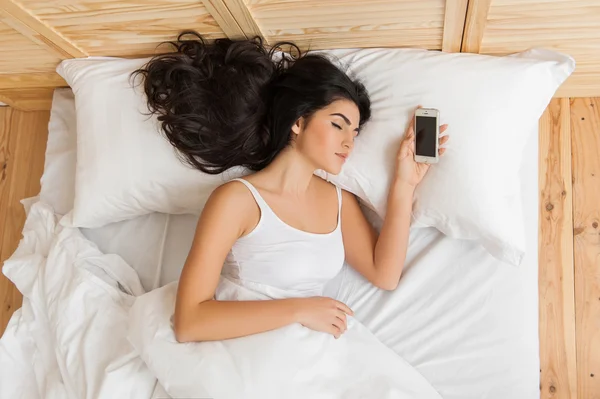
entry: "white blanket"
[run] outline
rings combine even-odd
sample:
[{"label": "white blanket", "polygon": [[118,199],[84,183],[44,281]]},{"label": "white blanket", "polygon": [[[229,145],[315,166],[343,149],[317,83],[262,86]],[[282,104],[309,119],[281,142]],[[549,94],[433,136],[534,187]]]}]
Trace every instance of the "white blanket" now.
[{"label": "white blanket", "polygon": [[23,294],[23,307],[14,314],[0,343],[0,398],[74,398],[149,398],[157,382],[126,338],[128,311],[135,299],[143,290],[136,273],[117,255],[104,255],[76,229],[66,228],[58,225],[53,210],[39,201],[31,207],[18,249],[3,267],[3,272]]},{"label": "white blanket", "polygon": [[[170,320],[174,307],[177,283],[172,283],[138,298],[131,310],[130,339],[167,392],[174,397],[202,397],[235,399],[240,398],[302,398],[381,398],[441,398],[422,376],[399,356],[380,342],[370,331],[354,318],[349,317],[348,329],[337,341],[332,335],[315,331],[296,323],[274,330],[244,337],[220,341],[182,344],[176,342]],[[271,298],[222,276],[216,295],[216,300],[267,300]]]},{"label": "white blanket", "polygon": [[[348,330],[337,341],[329,334],[317,332],[297,324],[260,334],[226,341],[180,344],[175,341],[170,321],[173,310],[176,282],[145,294],[136,274],[119,256],[103,254],[76,229],[61,226],[49,206],[37,201],[30,209],[19,248],[3,267],[4,273],[24,295],[23,307],[15,313],[0,344],[0,397],[43,398],[150,398],[158,379],[172,397],[251,398],[440,398],[438,394],[422,376],[394,352],[378,341],[370,331],[355,319],[350,318]],[[270,299],[223,277],[217,293],[217,299]],[[129,340],[126,334],[130,323]]]}]

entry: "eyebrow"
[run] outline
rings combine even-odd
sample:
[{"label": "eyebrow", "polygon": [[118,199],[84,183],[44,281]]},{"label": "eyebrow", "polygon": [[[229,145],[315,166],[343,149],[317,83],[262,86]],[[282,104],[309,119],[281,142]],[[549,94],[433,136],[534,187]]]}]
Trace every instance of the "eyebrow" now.
[{"label": "eyebrow", "polygon": [[[350,126],[351,124],[350,120],[343,114],[339,113],[334,113],[329,115],[334,116],[339,116],[345,120],[346,124]],[[359,130],[358,126],[355,130],[355,131],[359,131]]]}]

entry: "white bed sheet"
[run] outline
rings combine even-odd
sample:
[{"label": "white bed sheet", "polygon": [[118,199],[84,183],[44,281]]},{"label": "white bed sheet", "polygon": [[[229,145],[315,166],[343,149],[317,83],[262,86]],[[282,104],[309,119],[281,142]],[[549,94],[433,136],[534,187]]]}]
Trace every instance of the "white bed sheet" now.
[{"label": "white bed sheet", "polygon": [[[431,228],[412,229],[404,275],[397,290],[390,292],[378,290],[347,266],[331,284],[328,293],[347,303],[355,310],[356,316],[382,341],[419,370],[445,398],[539,398],[538,281],[538,238],[538,154],[537,135],[533,135],[526,149],[522,172],[522,181],[527,243],[527,255],[519,268],[504,264],[492,257],[475,243],[451,239]],[[177,279],[191,245],[197,216],[153,214],[97,229],[81,229],[85,236],[96,243],[103,253],[117,253],[136,270],[146,291]],[[51,205],[57,213],[64,214],[72,208],[75,165],[75,109],[71,91],[67,89],[56,91],[53,104],[45,169],[42,183],[41,200]]]}]

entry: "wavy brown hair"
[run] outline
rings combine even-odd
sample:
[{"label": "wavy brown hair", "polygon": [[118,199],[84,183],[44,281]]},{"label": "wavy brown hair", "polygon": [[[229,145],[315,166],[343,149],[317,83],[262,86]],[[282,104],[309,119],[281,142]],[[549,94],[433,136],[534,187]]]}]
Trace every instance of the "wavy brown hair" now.
[{"label": "wavy brown hair", "polygon": [[[360,126],[370,118],[370,99],[362,83],[352,79],[325,56],[313,54],[303,54],[295,44],[287,42],[278,43],[268,50],[259,37],[248,40],[218,39],[209,44],[195,31],[185,31],[180,34],[175,42],[169,42],[174,48],[174,52],[157,55],[141,68],[133,73],[133,77],[141,76],[150,112],[157,115],[165,135],[186,162],[205,173],[218,174],[234,166],[243,166],[256,171],[266,167],[291,140],[291,127],[301,116],[309,120],[313,113],[339,99],[346,99],[356,103],[360,113]],[[286,46],[291,52],[279,52]]]}]

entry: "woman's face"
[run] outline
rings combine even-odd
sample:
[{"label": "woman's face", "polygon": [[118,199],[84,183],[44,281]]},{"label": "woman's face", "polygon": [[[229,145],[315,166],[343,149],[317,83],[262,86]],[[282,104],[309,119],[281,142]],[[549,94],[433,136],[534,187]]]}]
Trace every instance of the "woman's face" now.
[{"label": "woman's face", "polygon": [[332,174],[339,174],[343,165],[353,149],[355,137],[358,133],[358,125],[360,118],[358,107],[352,101],[344,99],[335,101],[328,106],[314,113],[308,122],[302,118],[291,128],[296,135],[295,148],[311,161],[317,169],[321,169]]}]

